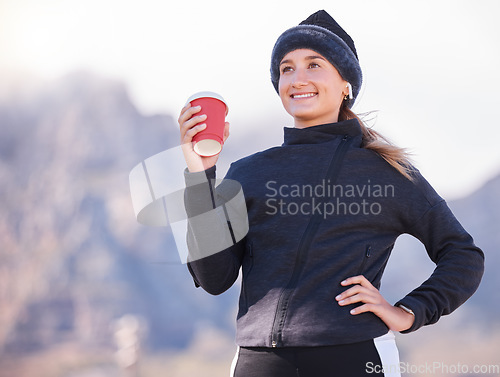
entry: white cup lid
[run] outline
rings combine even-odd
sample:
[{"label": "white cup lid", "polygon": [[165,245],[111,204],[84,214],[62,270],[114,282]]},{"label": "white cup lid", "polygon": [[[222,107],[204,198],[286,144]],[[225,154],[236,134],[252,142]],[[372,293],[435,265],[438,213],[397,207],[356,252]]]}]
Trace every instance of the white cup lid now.
[{"label": "white cup lid", "polygon": [[228,107],[227,103],[221,95],[217,93],[210,91],[202,91],[196,93],[189,97],[187,101],[186,100],[186,104],[191,102],[197,99],[206,97],[218,99],[226,105],[226,116],[228,113]]}]

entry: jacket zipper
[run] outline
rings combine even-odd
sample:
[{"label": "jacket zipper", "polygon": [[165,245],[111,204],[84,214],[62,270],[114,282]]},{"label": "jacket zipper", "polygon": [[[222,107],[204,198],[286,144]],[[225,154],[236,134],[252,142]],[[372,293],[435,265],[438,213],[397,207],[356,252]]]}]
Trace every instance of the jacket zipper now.
[{"label": "jacket zipper", "polygon": [[[297,284],[307,256],[307,251],[318,228],[321,221],[321,214],[316,213],[311,217],[300,242],[296,256],[292,275],[287,285],[280,293],[273,323],[271,335],[271,347],[282,347],[282,335],[290,298]],[[327,171],[326,178],[330,177],[330,182],[335,183],[340,170],[340,164],[347,150],[349,137],[345,134],[333,157]]]},{"label": "jacket zipper", "polygon": [[367,245],[363,258],[363,260],[360,267],[358,271],[358,275],[359,275],[363,274],[366,264],[371,255],[371,246],[369,245]]}]

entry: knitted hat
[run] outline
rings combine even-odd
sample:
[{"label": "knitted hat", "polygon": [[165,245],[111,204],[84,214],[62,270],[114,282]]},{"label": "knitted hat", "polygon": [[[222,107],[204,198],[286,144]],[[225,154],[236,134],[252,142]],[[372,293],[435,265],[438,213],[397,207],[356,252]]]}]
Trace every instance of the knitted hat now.
[{"label": "knitted hat", "polygon": [[310,16],[298,25],[287,30],[280,36],[276,42],[272,52],[271,63],[271,81],[279,94],[278,85],[280,74],[279,65],[285,55],[291,51],[298,49],[305,48],[313,50],[324,56],[337,70],[342,78],[352,85],[353,100],[349,100],[348,106],[352,106],[360,90],[362,82],[362,74],[353,40],[326,11],[320,10]]}]

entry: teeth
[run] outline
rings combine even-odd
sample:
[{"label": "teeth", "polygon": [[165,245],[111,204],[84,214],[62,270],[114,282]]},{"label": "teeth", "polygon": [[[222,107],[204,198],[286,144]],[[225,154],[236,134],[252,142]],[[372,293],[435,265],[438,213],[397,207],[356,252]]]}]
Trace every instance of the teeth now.
[{"label": "teeth", "polygon": [[291,96],[294,98],[304,98],[311,97],[315,95],[315,93],[309,93],[305,94],[295,95]]}]

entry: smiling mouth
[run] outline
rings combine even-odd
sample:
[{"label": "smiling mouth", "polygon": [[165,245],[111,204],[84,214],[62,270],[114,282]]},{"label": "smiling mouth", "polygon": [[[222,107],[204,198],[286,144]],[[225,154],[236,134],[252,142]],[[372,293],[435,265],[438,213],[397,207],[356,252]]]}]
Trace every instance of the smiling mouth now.
[{"label": "smiling mouth", "polygon": [[317,93],[304,93],[302,94],[293,94],[292,93],[291,98],[296,99],[300,99],[313,97],[317,95]]}]

